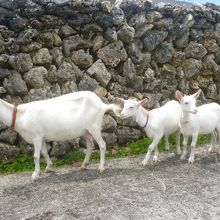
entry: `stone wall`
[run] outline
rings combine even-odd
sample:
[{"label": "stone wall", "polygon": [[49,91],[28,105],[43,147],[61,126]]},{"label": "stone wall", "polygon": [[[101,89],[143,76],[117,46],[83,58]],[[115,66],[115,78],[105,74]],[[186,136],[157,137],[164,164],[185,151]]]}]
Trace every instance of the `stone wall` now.
[{"label": "stone wall", "polygon": [[[120,7],[116,7],[108,1],[89,0],[68,2],[64,0],[0,0],[0,92],[1,98],[11,103],[16,104],[45,99],[80,90],[90,90],[95,92],[106,102],[115,102],[115,97],[135,97],[140,99],[146,96],[150,97],[149,108],[157,107],[169,100],[174,98],[174,93],[177,88],[187,94],[194,92],[200,87],[204,93],[200,100],[204,102],[219,101],[220,73],[220,8],[210,4],[202,7],[185,5],[154,4],[143,1],[123,1]],[[108,147],[119,146],[129,141],[138,139],[144,135],[134,121],[117,119],[111,114],[105,116],[103,128],[103,135],[107,143]],[[16,133],[1,124],[0,129],[0,160],[6,160],[14,157],[21,151],[27,154],[32,152],[32,148],[23,141]],[[65,154],[69,149],[83,145],[78,139],[70,142],[60,143],[48,143],[54,147],[51,153],[55,156]]]}]

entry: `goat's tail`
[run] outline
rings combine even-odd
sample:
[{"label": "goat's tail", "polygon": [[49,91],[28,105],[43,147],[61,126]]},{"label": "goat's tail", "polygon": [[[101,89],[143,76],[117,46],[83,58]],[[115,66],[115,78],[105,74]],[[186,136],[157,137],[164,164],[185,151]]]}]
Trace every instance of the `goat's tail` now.
[{"label": "goat's tail", "polygon": [[120,117],[122,115],[120,113],[122,109],[121,108],[119,105],[113,104],[107,104],[105,107],[106,111],[111,110],[113,111],[116,116]]}]

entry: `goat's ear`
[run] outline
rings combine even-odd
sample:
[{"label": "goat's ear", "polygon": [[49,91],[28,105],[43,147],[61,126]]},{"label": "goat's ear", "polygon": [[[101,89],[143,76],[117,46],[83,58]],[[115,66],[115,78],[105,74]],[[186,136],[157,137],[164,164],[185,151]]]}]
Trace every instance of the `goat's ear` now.
[{"label": "goat's ear", "polygon": [[125,100],[122,98],[117,98],[118,101],[123,103],[124,104],[126,100]]},{"label": "goat's ear", "polygon": [[202,91],[200,88],[197,92],[192,95],[195,99],[197,99]]},{"label": "goat's ear", "polygon": [[183,95],[178,89],[175,93],[175,96],[177,100],[181,101],[182,97],[183,99]]},{"label": "goat's ear", "polygon": [[138,105],[142,105],[146,104],[149,100],[149,98],[145,98],[141,100],[136,104]]}]

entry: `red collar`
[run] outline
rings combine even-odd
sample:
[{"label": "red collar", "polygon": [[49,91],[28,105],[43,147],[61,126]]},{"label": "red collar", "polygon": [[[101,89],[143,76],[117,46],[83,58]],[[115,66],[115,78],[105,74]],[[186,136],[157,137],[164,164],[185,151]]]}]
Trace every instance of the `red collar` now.
[{"label": "red collar", "polygon": [[10,128],[11,126],[11,129],[14,129],[16,120],[17,110],[17,106],[14,105],[12,116],[12,120],[11,124]]}]

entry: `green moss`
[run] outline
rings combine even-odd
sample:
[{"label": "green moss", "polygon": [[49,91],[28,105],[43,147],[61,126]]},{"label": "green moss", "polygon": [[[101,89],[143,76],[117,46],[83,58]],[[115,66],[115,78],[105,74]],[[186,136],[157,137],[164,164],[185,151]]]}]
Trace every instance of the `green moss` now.
[{"label": "green moss", "polygon": [[[131,142],[129,143],[125,146],[114,149],[107,150],[106,154],[106,158],[109,159],[136,155],[143,154],[147,152],[147,148],[151,143],[151,139],[149,138],[143,138],[143,139],[136,141]],[[0,173],[3,174],[18,172],[20,172],[34,170],[34,165],[33,158],[34,157],[30,156],[19,155],[18,157],[14,159],[11,163],[6,163],[0,162]],[[79,149],[75,149],[63,156],[53,161],[54,166],[57,167],[62,166],[67,164],[71,164],[74,162],[79,162],[83,161],[84,157],[85,156],[83,151]],[[199,145],[210,143],[210,135],[199,135],[197,143]],[[175,135],[171,135],[169,138],[170,144],[170,148],[173,149],[175,148]],[[164,151],[165,149],[165,142],[163,138],[158,145],[158,150],[160,151]],[[91,161],[95,161],[99,160],[99,152],[97,151],[92,154]],[[41,169],[44,169],[46,165],[44,161],[42,162],[41,163]],[[182,139],[181,142],[182,144]]]},{"label": "green moss", "polygon": [[201,145],[205,144],[209,143],[208,144],[211,142],[211,135],[199,135],[197,142],[197,145]]},{"label": "green moss", "polygon": [[[0,165],[0,173],[3,174],[11,173],[16,172],[20,172],[32,170],[34,169],[34,166],[33,157],[20,155],[18,157],[11,161],[13,162],[9,163],[5,163],[1,162]],[[41,164],[41,168],[45,168],[45,162],[42,162]]]}]

